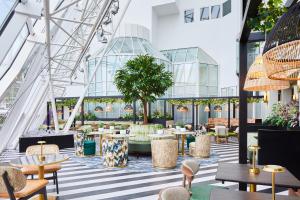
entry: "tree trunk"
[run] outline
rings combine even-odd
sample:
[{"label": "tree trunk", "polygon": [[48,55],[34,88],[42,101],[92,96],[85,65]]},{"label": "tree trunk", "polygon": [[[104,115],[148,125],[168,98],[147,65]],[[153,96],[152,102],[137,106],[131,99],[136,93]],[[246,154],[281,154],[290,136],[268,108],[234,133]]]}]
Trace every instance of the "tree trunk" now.
[{"label": "tree trunk", "polygon": [[141,102],[143,103],[144,110],[143,108],[144,112],[144,120],[143,124],[148,124],[148,120],[147,111],[147,102],[145,101]]}]

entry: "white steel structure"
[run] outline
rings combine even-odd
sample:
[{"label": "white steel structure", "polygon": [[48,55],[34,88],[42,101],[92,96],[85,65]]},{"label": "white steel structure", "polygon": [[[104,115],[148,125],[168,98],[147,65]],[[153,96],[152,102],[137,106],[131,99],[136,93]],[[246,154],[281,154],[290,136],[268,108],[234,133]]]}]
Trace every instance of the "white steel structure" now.
[{"label": "white steel structure", "polygon": [[[88,54],[90,46],[94,43],[101,46],[107,46],[114,34],[131,0],[128,0],[121,17],[116,18],[119,8],[119,0],[112,0],[30,0],[17,3],[12,16],[1,30],[0,43],[5,51],[1,51],[0,56],[0,70],[1,74],[0,83],[0,119],[1,123],[0,133],[1,137],[0,152],[5,148],[14,148],[20,135],[31,129],[35,129],[44,121],[46,101],[50,98],[52,105],[52,110],[54,117],[55,130],[58,130],[57,116],[54,97],[64,96],[66,92],[66,87],[70,85],[82,85],[85,83],[77,79],[84,70],[83,61]],[[20,37],[22,33],[23,43],[17,49],[17,53],[13,59],[8,59],[11,54],[11,50],[14,46],[13,42]],[[103,30],[105,28],[106,36],[106,41],[97,42],[94,36]],[[112,22],[117,20],[117,24]]]}]

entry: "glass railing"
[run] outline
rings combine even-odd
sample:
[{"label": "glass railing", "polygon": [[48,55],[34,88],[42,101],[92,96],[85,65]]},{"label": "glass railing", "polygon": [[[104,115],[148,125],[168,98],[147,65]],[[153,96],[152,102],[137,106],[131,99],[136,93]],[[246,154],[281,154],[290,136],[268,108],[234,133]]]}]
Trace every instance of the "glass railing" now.
[{"label": "glass railing", "polygon": [[9,17],[10,13],[11,14],[15,7],[18,2],[18,0],[0,0],[0,30],[1,30],[5,22]]}]

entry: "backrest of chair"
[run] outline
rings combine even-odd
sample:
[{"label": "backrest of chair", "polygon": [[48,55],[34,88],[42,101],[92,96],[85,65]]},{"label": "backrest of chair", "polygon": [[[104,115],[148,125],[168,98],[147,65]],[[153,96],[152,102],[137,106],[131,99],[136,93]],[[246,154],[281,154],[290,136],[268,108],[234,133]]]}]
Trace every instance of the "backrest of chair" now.
[{"label": "backrest of chair", "polygon": [[[46,144],[44,145],[43,146],[43,153],[44,155],[51,154],[59,154],[59,147],[57,145],[53,144]],[[33,146],[29,146],[26,150],[26,155],[39,155],[41,152],[41,146],[39,145],[31,145]]]},{"label": "backrest of chair", "polygon": [[224,126],[216,126],[215,129],[216,134],[219,135],[226,135],[227,133],[227,128]]},{"label": "backrest of chair", "polygon": [[1,174],[0,181],[0,193],[8,193],[7,188],[5,182],[3,178],[3,173],[4,175],[6,171],[7,172],[9,184],[11,185],[14,190],[14,192],[17,192],[21,190],[25,187],[26,183],[26,178],[19,169],[9,166],[0,166],[0,176]]},{"label": "backrest of chair", "polygon": [[187,160],[183,161],[181,169],[183,174],[187,176],[194,176],[199,170],[199,163],[197,161],[193,160]]}]

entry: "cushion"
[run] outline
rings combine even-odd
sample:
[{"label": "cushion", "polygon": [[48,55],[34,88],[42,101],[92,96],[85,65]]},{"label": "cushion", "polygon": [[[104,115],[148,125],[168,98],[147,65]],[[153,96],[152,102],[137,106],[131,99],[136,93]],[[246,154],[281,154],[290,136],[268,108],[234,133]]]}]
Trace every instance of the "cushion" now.
[{"label": "cushion", "polygon": [[[212,190],[216,188],[223,188],[224,190],[224,187],[212,186],[213,185],[203,184],[194,184],[191,189],[191,191],[192,195],[190,199],[193,200],[210,200],[210,195]],[[225,189],[227,189],[226,187]]]},{"label": "cushion", "polygon": [[[44,187],[48,184],[48,180],[42,179],[44,180],[27,180],[26,185],[23,189],[19,191],[14,193],[16,198],[20,198],[25,197],[36,192]],[[9,198],[9,197],[8,193],[0,193],[0,197],[3,198]]]},{"label": "cushion", "polygon": [[161,200],[189,200],[190,198],[190,193],[183,187],[177,186],[179,187],[173,187],[167,188],[161,191],[160,196]]},{"label": "cushion", "polygon": [[[38,167],[36,166],[24,166],[21,170],[24,175],[38,174]],[[57,171],[61,169],[61,165],[59,164],[53,164],[51,165],[45,165],[44,169],[45,173],[52,173]]]}]

